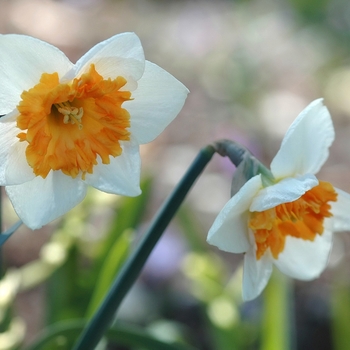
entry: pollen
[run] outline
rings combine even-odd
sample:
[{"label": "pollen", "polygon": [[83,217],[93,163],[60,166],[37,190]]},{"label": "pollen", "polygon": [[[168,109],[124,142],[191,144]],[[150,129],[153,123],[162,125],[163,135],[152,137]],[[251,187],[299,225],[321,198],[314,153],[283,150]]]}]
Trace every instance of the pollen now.
[{"label": "pollen", "polygon": [[320,181],[319,184],[307,192],[295,201],[281,204],[273,208],[260,212],[251,212],[248,227],[253,231],[256,244],[256,258],[260,259],[269,248],[272,255],[276,260],[280,253],[284,250],[286,237],[289,236],[310,241],[313,241],[317,235],[322,235],[324,228],[324,219],[332,216],[329,202],[336,201],[337,195],[333,187],[330,183]]},{"label": "pollen", "polygon": [[65,102],[63,103],[58,103],[56,106],[57,110],[64,116],[63,119],[63,123],[66,124],[70,122],[72,124],[77,124],[80,130],[81,130],[83,126],[81,122],[82,117],[84,112],[82,107],[78,108],[70,106],[69,102]]},{"label": "pollen", "polygon": [[110,164],[110,157],[120,156],[122,152],[121,142],[130,140],[130,116],[127,110],[122,107],[123,102],[131,99],[131,93],[122,89],[127,82],[122,76],[115,79],[103,79],[92,64],[87,72],[67,83],[60,83],[58,73],[43,73],[38,84],[21,94],[21,100],[17,108],[20,114],[17,119],[17,126],[21,131],[17,136],[20,142],[27,142],[25,155],[28,163],[35,175],[45,178],[51,170],[60,171],[73,178],[80,176],[84,179],[87,173],[92,173],[99,160],[104,164]]}]

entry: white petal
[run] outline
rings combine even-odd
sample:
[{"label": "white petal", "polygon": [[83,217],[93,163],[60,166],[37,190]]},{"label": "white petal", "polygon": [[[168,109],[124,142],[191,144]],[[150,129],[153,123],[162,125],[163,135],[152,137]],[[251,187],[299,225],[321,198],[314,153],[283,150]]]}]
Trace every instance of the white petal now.
[{"label": "white petal", "polygon": [[148,143],[156,138],[177,115],[183,106],[188,93],[188,89],[170,74],[161,68],[154,64],[146,61],[145,71],[143,76],[138,82],[138,88],[133,92],[132,96],[133,100],[124,102],[123,107],[128,110],[131,116],[131,125],[130,129],[132,134],[140,144]]},{"label": "white petal", "polygon": [[325,229],[322,235],[317,235],[314,241],[309,241],[302,239],[289,236],[286,237],[285,248],[279,255],[277,260],[274,259],[274,263],[282,272],[291,277],[302,280],[310,280],[318,277],[326,267],[331,249],[332,245],[332,232]]},{"label": "white petal", "polygon": [[93,174],[87,174],[85,182],[90,185],[102,191],[110,193],[128,196],[137,196],[141,193],[140,186],[140,173],[141,163],[139,150],[139,146],[130,142],[125,142],[122,146],[123,150],[122,154],[116,158],[110,157],[110,164],[103,164],[99,163],[94,169]]},{"label": "white petal", "polygon": [[17,118],[20,114],[17,108],[14,109],[14,110],[10,112],[5,115],[2,115],[0,118],[0,123],[3,123],[16,122]]},{"label": "white petal", "polygon": [[[338,195],[336,202],[330,202],[331,206],[331,212],[333,216],[325,219],[325,226],[334,232],[341,231],[350,231],[350,194],[347,193],[339,189],[335,188]],[[328,227],[328,223],[332,224]]]},{"label": "white petal", "polygon": [[26,142],[19,142],[19,141],[13,145],[9,153],[8,162],[6,169],[6,186],[13,185],[17,185],[34,179],[36,175],[34,174],[33,169],[29,166],[26,158],[25,153],[28,143]]},{"label": "white petal", "polygon": [[15,123],[11,122],[6,123],[0,122],[0,186],[6,186],[6,170],[8,162],[10,150],[14,144],[18,143],[18,138],[15,136],[19,133],[19,129],[17,128]]},{"label": "white petal", "polygon": [[59,171],[51,171],[45,180],[39,176],[30,181],[20,185],[7,186],[6,191],[10,199],[17,214],[28,227],[32,229],[37,229],[57,218],[63,215],[82,201],[86,194],[86,190],[87,186],[81,181],[77,180],[65,175]]},{"label": "white petal", "polygon": [[94,64],[98,73],[104,77],[114,79],[118,76],[122,76],[127,79],[139,80],[144,72],[145,62],[143,49],[139,39],[135,33],[122,33],[114,36],[98,44],[91,49],[81,58],[76,62],[76,75],[78,76],[89,69],[90,65]]},{"label": "white petal", "polygon": [[299,198],[307,191],[314,187],[319,183],[316,177],[312,174],[308,174],[294,178],[287,178],[282,180],[276,184],[262,189],[253,200],[250,209],[251,212],[255,211],[260,212],[274,207],[280,204],[294,201]]},{"label": "white petal", "polygon": [[323,105],[322,98],[314,101],[302,111],[290,127],[287,132],[282,142],[281,147],[271,164],[271,170],[276,179],[309,173],[316,174],[327,159],[329,154],[328,150],[334,139],[334,130],[332,121],[328,109]]},{"label": "white petal", "polygon": [[259,260],[256,259],[255,248],[252,247],[245,255],[244,259],[243,280],[243,285],[242,296],[244,301],[248,301],[253,299],[259,296],[266,286],[268,282],[272,272],[273,267],[271,258],[269,253],[265,253]]},{"label": "white petal", "polygon": [[218,215],[209,231],[207,241],[213,245],[224,251],[235,253],[241,253],[245,252],[249,249],[250,245],[248,238],[248,227],[247,223],[249,214],[248,209],[253,198],[262,186],[261,179],[261,175],[257,175],[249,180],[227,203]]},{"label": "white petal", "polygon": [[43,72],[50,73],[57,72],[61,76],[67,73],[73,66],[67,57],[57,48],[47,43],[31,37],[23,35],[8,34],[6,35],[0,35],[0,45],[1,49],[0,62],[0,114],[6,114],[14,109],[19,102],[21,93],[37,84]]}]

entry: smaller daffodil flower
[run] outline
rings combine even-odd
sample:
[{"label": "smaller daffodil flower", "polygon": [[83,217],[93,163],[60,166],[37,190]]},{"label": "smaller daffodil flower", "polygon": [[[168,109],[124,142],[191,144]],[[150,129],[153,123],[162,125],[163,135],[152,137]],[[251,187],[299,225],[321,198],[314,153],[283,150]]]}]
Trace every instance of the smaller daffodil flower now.
[{"label": "smaller daffodil flower", "polygon": [[140,159],[139,146],[155,139],[176,116],[182,108],[188,92],[186,87],[163,69],[145,60],[140,40],[134,33],[124,33],[110,38],[96,45],[74,64],[57,48],[37,39],[22,35],[0,35],[0,186],[6,186],[6,191],[18,215],[29,228],[36,229],[69,211],[85,197],[88,185],[109,193],[133,196],[140,195]]},{"label": "smaller daffodil flower", "polygon": [[271,164],[271,170],[274,180],[272,184],[267,186],[263,180],[264,174],[258,174],[249,179],[224,207],[209,230],[208,242],[224,251],[235,253],[245,253],[244,258],[243,288],[242,293],[244,301],[254,299],[262,292],[268,282],[274,265],[281,271],[287,275],[300,280],[310,280],[318,277],[325,268],[332,245],[332,232],[350,230],[350,195],[326,182],[318,180],[315,176],[328,157],[330,146],[334,139],[334,130],[331,118],[327,109],[320,99],[311,103],[297,118],[290,127],[284,138],[280,149]]}]

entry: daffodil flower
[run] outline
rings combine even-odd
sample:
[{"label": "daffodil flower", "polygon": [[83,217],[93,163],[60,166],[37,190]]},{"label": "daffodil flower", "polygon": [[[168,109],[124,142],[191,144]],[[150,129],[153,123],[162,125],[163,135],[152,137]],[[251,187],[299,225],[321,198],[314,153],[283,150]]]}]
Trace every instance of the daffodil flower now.
[{"label": "daffodil flower", "polygon": [[139,145],[147,143],[156,138],[181,110],[188,93],[188,89],[171,75],[156,65],[145,60],[143,50],[138,37],[132,33],[124,33],[113,37],[96,45],[74,64],[57,48],[37,39],[22,35],[0,35],[0,135],[0,186],[6,186],[6,191],[18,215],[29,228],[36,229],[62,215],[82,201],[89,185],[105,192],[130,196],[140,195],[140,160]]},{"label": "daffodil flower", "polygon": [[325,268],[332,245],[332,232],[350,230],[350,195],[326,182],[319,181],[315,176],[328,157],[330,146],[334,139],[334,130],[331,118],[327,109],[320,99],[311,103],[297,118],[290,127],[284,138],[280,149],[270,165],[274,179],[273,184],[263,187],[262,174],[256,175],[247,181],[222,209],[209,231],[208,242],[222,250],[234,253],[244,253],[243,284],[243,300],[255,299],[262,291],[268,282],[274,265],[285,274],[300,280],[310,280],[318,277]]}]

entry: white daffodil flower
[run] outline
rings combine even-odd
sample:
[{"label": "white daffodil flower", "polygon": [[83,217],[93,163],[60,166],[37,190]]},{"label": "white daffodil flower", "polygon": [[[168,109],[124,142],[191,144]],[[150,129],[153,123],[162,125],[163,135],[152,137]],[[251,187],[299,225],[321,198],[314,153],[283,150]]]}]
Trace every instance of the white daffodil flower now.
[{"label": "white daffodil flower", "polygon": [[285,274],[297,279],[310,280],[318,277],[325,268],[332,245],[332,232],[350,230],[350,195],[334,187],[330,183],[319,181],[315,176],[328,157],[330,146],[334,139],[334,130],[331,118],[327,109],[320,99],[311,103],[297,118],[290,127],[284,138],[280,149],[270,165],[276,183],[263,188],[261,174],[252,177],[228,202],[217,217],[208,234],[208,242],[222,250],[234,253],[244,253],[243,300],[255,299],[262,291],[268,282],[274,265]]},{"label": "white daffodil flower", "polygon": [[187,88],[171,75],[156,65],[145,60],[140,40],[134,33],[124,33],[113,37],[96,45],[74,64],[57,48],[37,39],[22,35],[0,35],[0,135],[0,186],[6,186],[6,191],[18,215],[29,228],[36,229],[62,215],[78,204],[85,197],[88,185],[106,192],[130,196],[140,195],[140,160],[139,145],[154,140],[176,116],[183,106],[188,92]]}]

